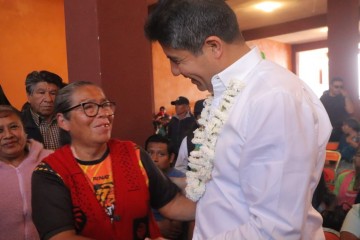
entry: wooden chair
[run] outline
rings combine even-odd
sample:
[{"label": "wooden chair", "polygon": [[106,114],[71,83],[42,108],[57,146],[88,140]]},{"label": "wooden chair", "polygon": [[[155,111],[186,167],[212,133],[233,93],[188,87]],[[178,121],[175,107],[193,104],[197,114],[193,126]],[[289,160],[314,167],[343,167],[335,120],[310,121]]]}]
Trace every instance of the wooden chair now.
[{"label": "wooden chair", "polygon": [[327,185],[330,191],[333,191],[337,168],[341,159],[341,155],[340,152],[331,150],[326,150],[325,164],[323,172],[324,172],[324,178]]}]

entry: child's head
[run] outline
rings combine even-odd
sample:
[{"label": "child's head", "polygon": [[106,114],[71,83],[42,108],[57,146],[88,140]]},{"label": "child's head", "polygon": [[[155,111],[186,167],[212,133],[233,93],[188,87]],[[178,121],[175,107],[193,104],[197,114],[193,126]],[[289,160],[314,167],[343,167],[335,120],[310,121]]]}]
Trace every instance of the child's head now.
[{"label": "child's head", "polygon": [[171,166],[171,165],[174,160],[175,155],[172,150],[169,140],[167,138],[160,135],[152,135],[146,140],[145,144],[145,148],[154,162],[158,168],[164,171],[168,170]]}]

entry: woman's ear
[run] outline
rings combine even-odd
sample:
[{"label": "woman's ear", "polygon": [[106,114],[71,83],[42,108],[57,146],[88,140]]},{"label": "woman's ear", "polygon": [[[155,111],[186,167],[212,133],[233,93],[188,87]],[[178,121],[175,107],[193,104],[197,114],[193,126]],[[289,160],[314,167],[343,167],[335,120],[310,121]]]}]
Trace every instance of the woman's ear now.
[{"label": "woman's ear", "polygon": [[69,131],[70,129],[70,127],[69,120],[65,118],[64,114],[62,113],[57,113],[56,117],[57,121],[57,123],[59,127],[60,128],[66,131]]}]

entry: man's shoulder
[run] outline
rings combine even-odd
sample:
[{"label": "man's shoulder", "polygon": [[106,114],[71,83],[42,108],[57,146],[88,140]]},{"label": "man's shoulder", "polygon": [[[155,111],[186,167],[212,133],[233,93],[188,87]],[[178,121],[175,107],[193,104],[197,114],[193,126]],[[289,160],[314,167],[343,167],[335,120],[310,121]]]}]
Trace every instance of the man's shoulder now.
[{"label": "man's shoulder", "polygon": [[170,177],[177,177],[181,178],[186,176],[186,174],[175,168],[173,168],[168,172],[167,176]]},{"label": "man's shoulder", "polygon": [[31,116],[30,107],[23,109],[20,113],[20,114],[22,118],[23,119],[27,120],[30,116],[31,119]]},{"label": "man's shoulder", "polygon": [[179,119],[175,116],[173,116],[170,120],[169,125],[174,124],[179,122]]}]

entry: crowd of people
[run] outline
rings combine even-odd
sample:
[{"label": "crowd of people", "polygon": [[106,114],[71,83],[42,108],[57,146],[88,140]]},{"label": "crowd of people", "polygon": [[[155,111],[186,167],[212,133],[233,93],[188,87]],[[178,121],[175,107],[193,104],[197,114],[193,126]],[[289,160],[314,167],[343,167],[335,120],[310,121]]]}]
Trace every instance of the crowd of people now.
[{"label": "crowd of people", "polygon": [[[1,199],[0,209],[4,217],[0,221],[0,239],[133,239],[137,240],[152,239],[196,240],[209,239],[360,239],[360,134],[360,123],[354,116],[355,107],[340,77],[330,80],[329,90],[319,99],[306,84],[291,72],[264,58],[257,47],[250,48],[243,37],[233,10],[223,0],[161,0],[151,12],[144,26],[145,35],[151,41],[158,41],[170,62],[172,74],[187,77],[199,90],[211,93],[206,99],[196,99],[192,113],[189,99],[183,95],[170,102],[175,108],[175,115],[169,116],[162,105],[151,121],[155,129],[143,144],[112,138],[111,133],[116,113],[116,103],[108,99],[102,88],[92,82],[76,81],[67,84],[56,74],[45,70],[30,72],[25,79],[26,102],[20,110],[13,108],[0,87],[0,168],[1,190],[7,196]],[[337,169],[334,190],[329,190],[322,173],[324,169],[326,146],[329,141],[339,142],[338,149],[342,157]]]}]

